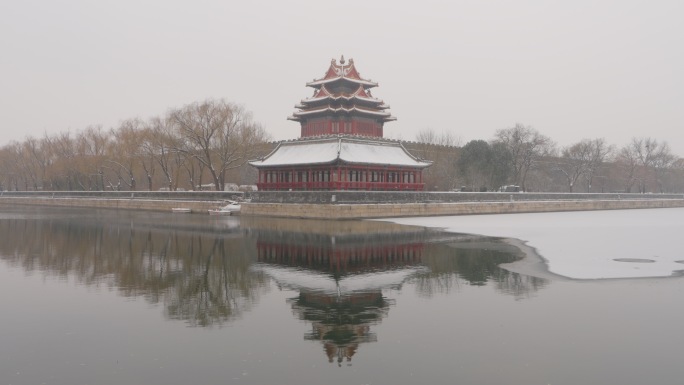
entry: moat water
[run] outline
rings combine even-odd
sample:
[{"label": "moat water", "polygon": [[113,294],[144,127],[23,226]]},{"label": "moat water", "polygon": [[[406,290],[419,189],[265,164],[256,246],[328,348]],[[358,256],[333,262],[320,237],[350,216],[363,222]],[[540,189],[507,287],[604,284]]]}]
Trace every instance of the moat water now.
[{"label": "moat water", "polygon": [[446,232],[420,227],[368,221],[313,221],[159,213],[0,206],[0,384],[421,384],[681,384],[684,372],[681,362],[684,277],[597,280],[571,280],[547,274],[519,274],[501,267],[526,257],[516,244],[499,238]]}]

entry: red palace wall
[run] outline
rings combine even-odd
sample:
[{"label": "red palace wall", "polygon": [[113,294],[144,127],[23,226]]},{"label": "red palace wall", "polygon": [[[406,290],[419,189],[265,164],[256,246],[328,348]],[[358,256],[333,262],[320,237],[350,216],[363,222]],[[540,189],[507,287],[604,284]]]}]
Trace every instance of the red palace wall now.
[{"label": "red palace wall", "polygon": [[403,168],[399,167],[343,166],[335,165],[331,166],[307,166],[296,168],[269,170],[259,170],[259,178],[257,184],[258,189],[262,191],[277,190],[372,190],[389,191],[393,190],[406,191],[422,191],[424,187],[421,169]]},{"label": "red palace wall", "polygon": [[357,118],[349,120],[322,118],[320,119],[312,119],[302,122],[301,131],[301,137],[342,134],[355,135],[373,137],[383,137],[383,125],[375,120],[369,119]]}]

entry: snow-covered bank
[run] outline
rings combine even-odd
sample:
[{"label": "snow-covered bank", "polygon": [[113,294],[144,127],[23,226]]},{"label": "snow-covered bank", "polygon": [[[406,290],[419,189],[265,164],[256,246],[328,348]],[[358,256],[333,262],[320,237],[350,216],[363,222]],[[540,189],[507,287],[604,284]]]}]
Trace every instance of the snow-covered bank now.
[{"label": "snow-covered bank", "polygon": [[401,224],[440,228],[450,232],[475,234],[520,239],[538,252],[546,261],[550,272],[573,279],[627,278],[644,277],[661,277],[670,276],[684,270],[684,208],[544,213],[461,216],[395,218],[385,220]]}]

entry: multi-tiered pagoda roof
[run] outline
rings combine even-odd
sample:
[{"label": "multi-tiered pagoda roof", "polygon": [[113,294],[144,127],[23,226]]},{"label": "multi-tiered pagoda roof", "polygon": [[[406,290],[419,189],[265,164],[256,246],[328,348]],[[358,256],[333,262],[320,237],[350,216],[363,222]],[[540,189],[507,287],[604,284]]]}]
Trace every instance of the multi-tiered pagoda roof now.
[{"label": "multi-tiered pagoda roof", "polygon": [[302,137],[343,133],[345,134],[383,137],[383,123],[396,120],[387,110],[389,106],[380,99],[373,97],[370,90],[379,84],[361,77],[352,58],[347,63],[342,56],[339,63],[333,58],[330,66],[323,77],[307,83],[306,85],[315,89],[313,96],[303,100],[294,107],[300,109],[292,114],[288,119],[300,122],[302,129]]}]

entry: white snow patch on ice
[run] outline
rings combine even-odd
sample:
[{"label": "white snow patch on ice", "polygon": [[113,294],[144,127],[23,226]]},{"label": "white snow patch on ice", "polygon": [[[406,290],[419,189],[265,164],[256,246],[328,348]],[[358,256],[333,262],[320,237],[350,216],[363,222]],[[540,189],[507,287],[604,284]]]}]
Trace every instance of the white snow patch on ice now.
[{"label": "white snow patch on ice", "polygon": [[[385,219],[400,224],[440,228],[450,232],[476,234],[498,237],[514,238],[524,241],[546,260],[550,272],[573,279],[631,278],[642,277],[661,277],[670,276],[684,269],[681,262],[684,258],[684,208],[541,213],[465,216],[421,217]],[[653,263],[643,263],[642,260],[653,260]]]}]

